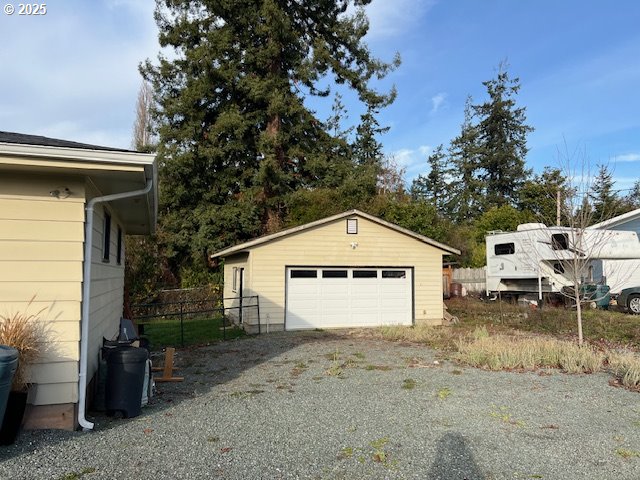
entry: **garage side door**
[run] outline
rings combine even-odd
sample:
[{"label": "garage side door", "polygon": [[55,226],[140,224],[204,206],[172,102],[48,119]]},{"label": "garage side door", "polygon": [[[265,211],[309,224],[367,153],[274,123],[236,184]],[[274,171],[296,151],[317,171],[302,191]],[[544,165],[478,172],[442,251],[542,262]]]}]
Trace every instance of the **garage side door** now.
[{"label": "garage side door", "polygon": [[408,268],[341,268],[298,267],[287,269],[286,316],[286,330],[324,328],[361,327],[397,324],[404,325],[412,325],[412,270]]}]

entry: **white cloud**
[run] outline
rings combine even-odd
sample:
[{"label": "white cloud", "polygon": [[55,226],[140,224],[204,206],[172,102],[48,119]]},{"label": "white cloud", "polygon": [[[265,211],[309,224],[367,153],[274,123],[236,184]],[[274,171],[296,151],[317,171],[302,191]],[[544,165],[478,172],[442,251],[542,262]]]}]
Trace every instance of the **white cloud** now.
[{"label": "white cloud", "polygon": [[410,149],[401,149],[391,153],[391,155],[401,167],[408,167],[412,165],[415,161],[415,151]]},{"label": "white cloud", "polygon": [[439,109],[443,106],[446,106],[446,102],[447,94],[446,92],[440,92],[431,98],[432,106],[430,113],[433,114],[437,113]]},{"label": "white cloud", "polygon": [[0,78],[0,91],[13,93],[5,96],[0,121],[0,130],[37,134],[77,141],[115,147],[129,148],[137,94],[141,81],[137,65],[148,57],[154,57],[159,48],[157,44],[157,31],[153,19],[153,5],[149,2],[129,0],[107,0],[100,15],[108,15],[104,20],[97,19],[99,8],[80,8],[75,11],[62,5],[48,13],[46,22],[9,22],[0,32],[0,42],[13,48],[0,49],[0,62],[3,66],[3,74]]},{"label": "white cloud", "polygon": [[[395,36],[404,33],[418,24],[422,16],[428,12],[435,4],[435,0],[374,0],[365,8],[370,25],[370,28],[366,39],[377,39]],[[354,13],[352,9],[347,13]]]},{"label": "white cloud", "polygon": [[421,145],[418,149],[419,152],[424,156],[426,156],[430,154],[433,149],[433,147],[429,145]]},{"label": "white cloud", "polygon": [[612,158],[613,163],[630,162],[635,162],[640,161],[640,153],[628,153],[630,154],[625,154],[616,156]]}]

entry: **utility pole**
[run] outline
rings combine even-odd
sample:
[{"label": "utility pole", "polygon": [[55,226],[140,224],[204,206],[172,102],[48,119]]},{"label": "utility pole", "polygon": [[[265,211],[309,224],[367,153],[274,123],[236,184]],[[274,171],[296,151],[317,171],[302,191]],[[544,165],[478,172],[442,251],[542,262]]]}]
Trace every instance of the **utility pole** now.
[{"label": "utility pole", "polygon": [[561,201],[561,191],[558,187],[558,189],[556,193],[556,225],[559,226],[561,225],[561,205],[560,207]]}]

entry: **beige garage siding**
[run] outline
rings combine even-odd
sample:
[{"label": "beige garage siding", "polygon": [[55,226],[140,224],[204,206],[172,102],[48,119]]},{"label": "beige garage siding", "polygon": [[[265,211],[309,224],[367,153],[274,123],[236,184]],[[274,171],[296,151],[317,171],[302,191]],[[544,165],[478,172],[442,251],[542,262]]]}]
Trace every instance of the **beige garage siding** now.
[{"label": "beige garage siding", "polygon": [[[244,290],[244,296],[251,296],[256,295],[251,288],[252,279],[250,261],[251,256],[247,253],[238,253],[238,254],[225,258],[224,263],[224,304],[227,309],[226,315],[231,318],[234,322],[238,322],[239,312],[238,308],[239,304],[238,296],[240,296],[239,285],[236,285],[235,291],[233,286],[234,269],[244,269],[244,280],[243,284]],[[251,307],[243,308],[243,323],[250,328],[253,325],[257,325],[257,310]],[[250,305],[254,303],[246,299],[244,305]]]},{"label": "beige garage siding", "polygon": [[[84,211],[85,185],[81,178],[41,175],[3,174],[0,178],[0,310],[3,315],[27,310],[29,299],[35,296],[34,302],[29,306],[28,313],[35,313],[44,309],[40,317],[48,323],[49,338],[45,354],[31,370],[30,380],[36,384],[31,390],[29,402],[38,405],[77,402],[77,386],[79,350]],[[53,198],[49,192],[62,186],[68,187],[72,194],[66,199]]]},{"label": "beige garage siding", "polygon": [[[342,218],[323,225],[286,236],[268,243],[253,247],[251,251],[251,281],[249,285],[252,291],[260,294],[260,310],[262,324],[268,323],[275,328],[283,328],[285,304],[285,266],[387,266],[414,267],[414,299],[416,323],[425,322],[436,324],[441,323],[443,314],[442,287],[442,259],[444,251],[362,217],[358,217],[358,234],[346,234],[346,219]],[[353,241],[357,243],[356,248],[352,248]]]}]

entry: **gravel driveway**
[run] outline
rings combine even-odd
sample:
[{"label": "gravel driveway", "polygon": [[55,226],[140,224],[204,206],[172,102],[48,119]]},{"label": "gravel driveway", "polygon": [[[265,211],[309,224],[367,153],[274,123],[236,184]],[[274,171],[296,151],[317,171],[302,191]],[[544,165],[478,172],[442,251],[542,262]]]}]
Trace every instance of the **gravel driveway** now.
[{"label": "gravel driveway", "polygon": [[567,375],[552,371],[534,373],[488,372],[438,360],[435,352],[422,346],[392,343],[344,333],[309,332],[272,334],[178,352],[177,360],[184,383],[158,385],[158,394],[138,418],[125,420],[96,416],[96,430],[89,433],[49,431],[23,432],[15,446],[0,448],[0,477],[4,479],[92,479],[115,478],[147,479],[282,479],[299,478],[322,479],[636,479],[640,478],[640,394],[609,386],[607,374]]}]

